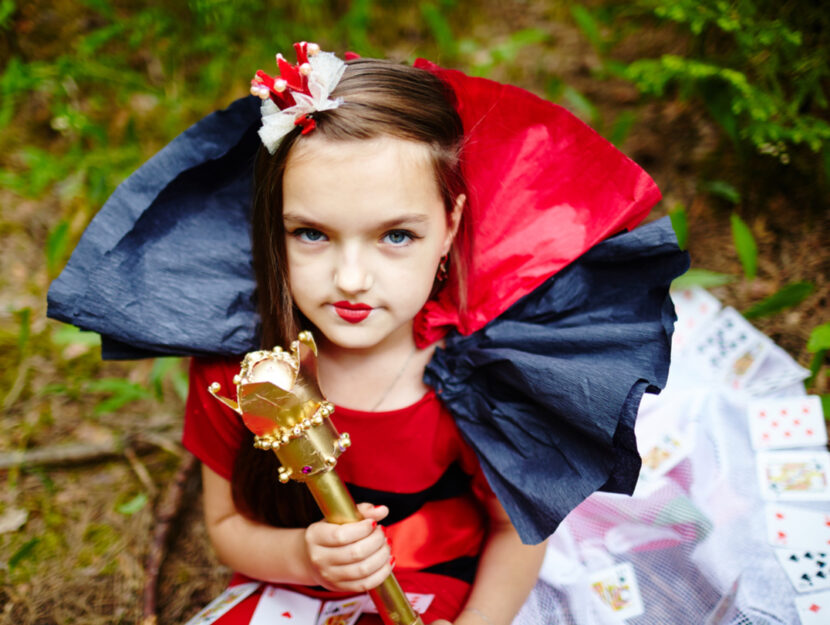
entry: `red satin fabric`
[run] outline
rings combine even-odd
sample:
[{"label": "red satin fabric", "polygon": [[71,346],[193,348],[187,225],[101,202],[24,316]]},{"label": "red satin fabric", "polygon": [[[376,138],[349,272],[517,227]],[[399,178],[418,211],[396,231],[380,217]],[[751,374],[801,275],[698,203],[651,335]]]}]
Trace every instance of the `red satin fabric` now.
[{"label": "red satin fabric", "polygon": [[452,325],[465,335],[475,332],[600,241],[623,230],[635,228],[661,196],[654,182],[640,167],[568,111],[519,88],[441,68],[421,58],[414,65],[433,72],[452,87],[457,99],[457,108],[465,128],[463,169],[468,188],[467,218],[471,220],[475,248],[468,276],[466,312],[458,312],[456,302],[457,284],[451,283],[423,308],[415,320],[415,338],[421,347],[440,339]]}]

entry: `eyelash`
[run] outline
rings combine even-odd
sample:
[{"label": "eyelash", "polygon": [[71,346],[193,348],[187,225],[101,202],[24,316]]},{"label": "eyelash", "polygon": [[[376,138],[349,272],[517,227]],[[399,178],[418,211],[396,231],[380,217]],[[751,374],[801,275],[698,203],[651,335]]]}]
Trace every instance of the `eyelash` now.
[{"label": "eyelash", "polygon": [[[308,243],[315,243],[327,240],[327,236],[318,230],[311,228],[298,228],[290,232],[291,236]],[[397,235],[402,235],[405,239],[398,242],[388,241],[389,244],[396,247],[403,246],[415,240],[423,238],[408,230],[400,229],[394,229],[384,234],[380,240],[385,241],[390,237]]]}]

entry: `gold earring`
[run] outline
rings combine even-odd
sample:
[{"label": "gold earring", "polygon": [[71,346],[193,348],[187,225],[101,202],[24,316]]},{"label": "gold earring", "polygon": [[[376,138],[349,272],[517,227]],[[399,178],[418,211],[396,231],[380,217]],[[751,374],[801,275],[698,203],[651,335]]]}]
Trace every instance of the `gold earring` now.
[{"label": "gold earring", "polygon": [[441,257],[439,264],[438,269],[436,276],[436,281],[441,282],[446,281],[449,275],[448,270],[449,259],[449,255],[446,254]]}]

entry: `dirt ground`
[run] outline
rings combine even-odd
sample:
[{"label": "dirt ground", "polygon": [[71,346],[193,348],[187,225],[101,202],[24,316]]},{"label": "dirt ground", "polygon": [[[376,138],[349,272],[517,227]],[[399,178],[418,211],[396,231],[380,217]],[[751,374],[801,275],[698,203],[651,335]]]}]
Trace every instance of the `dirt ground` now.
[{"label": "dirt ground", "polygon": [[[95,348],[71,343],[51,360],[32,350],[30,356],[17,354],[19,318],[9,311],[30,307],[32,338],[60,325],[46,320],[44,294],[49,281],[42,254],[51,207],[0,190],[4,242],[0,251],[0,300],[0,341],[5,365],[17,367],[9,387],[2,389],[3,409],[0,419],[0,453],[73,444],[103,450],[81,461],[0,469],[0,625],[138,623],[141,618],[145,568],[162,497],[186,454],[178,445],[183,404],[170,375],[162,380],[160,399],[139,398],[112,412],[96,412],[103,394],[86,392],[83,385],[54,393],[59,368],[75,362],[78,378],[98,379],[117,378],[144,385],[153,377],[152,363],[100,363],[94,357]],[[732,207],[698,189],[702,171],[712,168],[721,147],[716,129],[688,103],[645,104],[629,85],[595,81],[591,73],[598,63],[593,52],[575,29],[561,21],[561,14],[527,8],[520,11],[493,3],[478,35],[497,38],[531,25],[550,33],[550,43],[523,51],[514,69],[493,76],[544,93],[544,79],[535,68],[544,67],[590,99],[606,122],[625,110],[636,110],[637,120],[621,148],[653,175],[665,196],[653,215],[659,217],[678,204],[686,205],[689,217],[689,246],[694,266],[739,276],[742,270],[733,245],[728,218]],[[810,280],[816,290],[797,307],[753,323],[807,367],[811,359],[805,345],[812,327],[830,321],[830,217],[825,207],[800,203],[798,198],[770,192],[767,209],[748,207],[744,213],[759,246],[759,276],[749,283],[740,279],[711,291],[726,304],[743,310],[791,281]],[[199,478],[196,473],[186,484],[181,514],[174,526],[159,582],[158,622],[163,625],[181,623],[221,591],[231,572],[218,564],[210,549],[202,521]],[[812,392],[828,393],[826,376],[819,378]],[[658,40],[645,44],[659,47],[665,43]],[[172,365],[183,373],[185,362]]]}]

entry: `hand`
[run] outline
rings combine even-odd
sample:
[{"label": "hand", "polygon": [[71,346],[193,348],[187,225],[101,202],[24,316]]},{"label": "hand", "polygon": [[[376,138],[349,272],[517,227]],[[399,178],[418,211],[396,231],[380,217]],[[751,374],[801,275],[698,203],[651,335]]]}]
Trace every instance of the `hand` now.
[{"label": "hand", "polygon": [[330,590],[352,592],[365,592],[378,586],[391,573],[394,562],[391,558],[391,551],[383,530],[377,523],[389,514],[388,507],[361,503],[357,507],[365,520],[341,525],[321,521],[311,524],[305,531],[306,550],[313,576],[318,584]]},{"label": "hand", "polygon": [[433,621],[428,625],[454,625],[451,622],[444,619],[438,619]]}]

